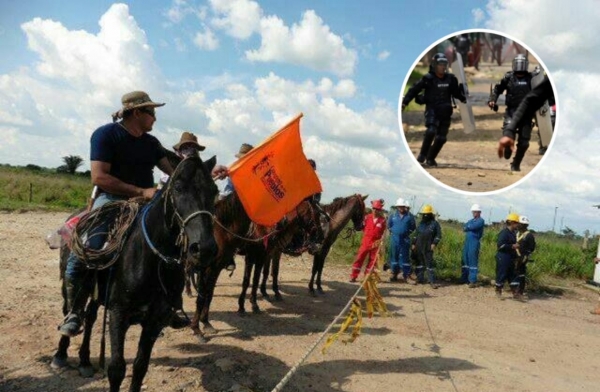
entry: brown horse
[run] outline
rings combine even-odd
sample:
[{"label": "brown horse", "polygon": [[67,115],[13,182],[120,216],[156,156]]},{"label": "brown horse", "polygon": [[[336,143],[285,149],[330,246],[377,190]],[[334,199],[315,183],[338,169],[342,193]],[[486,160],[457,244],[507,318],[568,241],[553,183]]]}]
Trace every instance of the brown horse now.
[{"label": "brown horse", "polygon": [[[341,232],[351,219],[355,230],[361,231],[364,225],[365,207],[364,201],[369,196],[363,196],[356,194],[343,198],[336,198],[332,203],[322,206],[323,210],[331,217],[331,221],[321,248],[314,256],[311,278],[309,284],[309,293],[315,296],[314,283],[316,277],[317,292],[324,294],[321,284],[321,278],[325,260],[333,244]],[[260,289],[263,296],[267,298],[266,283],[268,278],[270,263],[272,266],[271,274],[273,279],[272,288],[276,300],[281,300],[282,297],[279,291],[278,280],[280,261],[282,251],[280,249],[273,252],[272,257],[268,259],[264,266],[263,274],[263,278]]]},{"label": "brown horse", "polygon": [[265,261],[271,253],[286,246],[300,227],[313,231],[318,221],[316,210],[309,201],[303,201],[282,221],[274,231],[253,224],[244,209],[237,195],[234,192],[216,204],[216,215],[214,229],[215,238],[219,249],[215,262],[210,264],[206,269],[198,271],[196,309],[191,325],[194,333],[203,337],[198,324],[202,321],[204,333],[216,333],[209,321],[209,310],[218,278],[222,270],[229,264],[239,249],[243,249],[245,256],[245,270],[241,295],[238,300],[238,313],[245,313],[244,304],[247,290],[249,286],[253,267],[256,268],[252,284],[252,289],[250,301],[254,312],[258,312],[257,294],[260,278],[260,272]]}]

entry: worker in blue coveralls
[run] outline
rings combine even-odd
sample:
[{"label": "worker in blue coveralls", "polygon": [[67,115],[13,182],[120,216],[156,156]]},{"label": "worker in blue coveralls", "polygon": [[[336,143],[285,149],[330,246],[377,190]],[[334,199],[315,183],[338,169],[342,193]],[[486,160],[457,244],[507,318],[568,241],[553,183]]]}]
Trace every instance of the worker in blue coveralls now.
[{"label": "worker in blue coveralls", "polygon": [[473,204],[471,208],[473,219],[469,220],[463,227],[463,231],[465,232],[465,240],[462,257],[462,269],[461,282],[467,284],[467,282],[470,289],[476,287],[478,273],[478,269],[480,246],[480,241],[483,235],[485,222],[483,218],[481,218],[481,207],[477,204]]},{"label": "worker in blue coveralls", "polygon": [[395,282],[399,281],[398,276],[401,270],[405,283],[411,272],[411,262],[409,256],[411,244],[410,234],[416,229],[416,224],[414,216],[408,211],[409,205],[403,198],[398,198],[394,206],[395,211],[390,214],[387,224],[390,233],[391,243],[390,241],[391,253],[390,263],[391,267],[391,274],[390,281]]},{"label": "worker in blue coveralls", "polygon": [[496,295],[501,298],[503,287],[505,282],[509,282],[513,296],[518,296],[518,283],[514,282],[515,270],[515,262],[520,255],[519,248],[517,241],[517,229],[519,225],[519,215],[515,213],[510,213],[506,219],[506,227],[499,232],[497,242],[496,265]]}]

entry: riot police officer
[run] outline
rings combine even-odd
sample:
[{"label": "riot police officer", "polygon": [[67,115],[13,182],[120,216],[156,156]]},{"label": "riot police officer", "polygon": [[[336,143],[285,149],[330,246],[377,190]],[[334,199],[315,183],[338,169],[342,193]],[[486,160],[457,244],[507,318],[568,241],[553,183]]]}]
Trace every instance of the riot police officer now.
[{"label": "riot police officer", "polygon": [[447,72],[448,60],[442,53],[436,53],[432,59],[429,72],[409,89],[402,102],[402,110],[414,99],[420,105],[425,104],[425,121],[426,129],[420,152],[417,158],[419,163],[424,163],[428,166],[437,166],[435,159],[446,142],[451,120],[451,116],[453,111],[452,98],[456,98],[465,103],[466,99],[462,88],[453,74]]},{"label": "riot police officer", "polygon": [[[532,75],[528,70],[528,61],[524,55],[520,54],[513,59],[512,66],[512,71],[507,72],[500,82],[496,84],[490,94],[488,105],[492,108],[497,107],[496,103],[500,95],[506,90],[506,108],[504,116],[503,131],[503,136],[515,139],[515,133],[519,135],[517,147],[515,155],[510,167],[512,171],[520,171],[520,165],[529,146],[532,128],[532,116],[522,117],[520,121],[516,124],[512,124],[514,114],[519,105],[524,98],[531,90],[531,83]],[[508,148],[504,150],[504,157],[509,160],[512,153],[512,149]]]}]

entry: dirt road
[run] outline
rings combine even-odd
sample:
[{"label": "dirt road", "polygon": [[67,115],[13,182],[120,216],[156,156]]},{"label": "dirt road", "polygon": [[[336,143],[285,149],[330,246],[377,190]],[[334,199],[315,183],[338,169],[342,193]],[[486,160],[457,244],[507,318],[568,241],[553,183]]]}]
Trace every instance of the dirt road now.
[{"label": "dirt road", "polygon": [[[481,63],[479,72],[472,67],[467,67],[467,77],[470,81],[469,90],[474,103],[473,109],[475,117],[476,131],[470,134],[465,134],[458,109],[454,112],[447,141],[437,159],[438,167],[433,168],[425,167],[428,173],[441,182],[456,189],[472,192],[486,192],[504,188],[518,181],[529,173],[540,161],[542,157],[538,153],[538,144],[537,127],[533,130],[529,149],[522,163],[520,172],[510,172],[510,161],[497,156],[498,139],[502,136],[501,130],[505,108],[503,96],[498,102],[500,107],[497,113],[490,110],[487,105],[490,83],[496,84],[510,68],[510,63],[499,67],[488,63]],[[402,112],[403,129],[411,152],[416,157],[419,152],[425,129],[422,110]],[[532,62],[530,70],[536,65]]]},{"label": "dirt road", "polygon": [[[365,319],[362,336],[353,344],[335,343],[324,356],[318,349],[312,354],[284,390],[289,391],[496,391],[597,391],[600,387],[600,317],[589,315],[598,295],[578,288],[566,290],[562,296],[535,295],[526,302],[495,298],[490,287],[471,289],[461,286],[446,285],[437,290],[426,287],[384,283],[379,287],[394,317]],[[349,268],[329,262],[324,272],[326,295],[313,298],[308,296],[306,287],[310,269],[309,260],[290,259],[282,267],[283,303],[259,302],[264,312],[240,317],[236,313],[241,274],[239,269],[232,278],[222,277],[216,293],[212,315],[220,332],[206,344],[199,344],[190,332],[167,329],[155,346],[144,389],[152,391],[270,391],[314,342],[358,287],[347,282]],[[44,234],[61,223],[67,214],[48,213],[0,214],[0,391],[105,391],[109,381],[99,376],[82,380],[74,369],[56,372],[48,366],[59,337],[55,328],[61,320],[57,252],[47,249],[42,239]],[[131,367],[140,327],[132,327],[128,336],[126,350],[128,373],[123,389],[129,386]],[[97,364],[100,338],[96,332],[92,344],[92,363]],[[80,339],[76,339],[69,353],[75,357]],[[191,312],[194,300],[185,298],[185,308]]]}]

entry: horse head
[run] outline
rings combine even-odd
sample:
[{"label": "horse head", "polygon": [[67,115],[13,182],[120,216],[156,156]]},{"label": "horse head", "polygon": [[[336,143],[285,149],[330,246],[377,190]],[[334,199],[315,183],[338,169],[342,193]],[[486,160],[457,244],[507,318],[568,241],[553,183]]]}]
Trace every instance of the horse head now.
[{"label": "horse head", "polygon": [[191,262],[197,264],[201,262],[205,264],[210,263],[216,255],[218,249],[214,238],[213,225],[213,219],[215,212],[215,202],[218,196],[218,189],[211,176],[211,172],[216,163],[216,156],[204,162],[198,157],[190,157],[182,160],[177,166],[166,187],[164,195],[166,213],[171,212],[172,216],[171,224],[176,221],[180,230],[178,244]]},{"label": "horse head", "polygon": [[369,195],[362,196],[359,194],[357,194],[352,197],[356,201],[352,210],[351,218],[355,231],[362,231],[364,227],[365,207],[365,201]]}]

